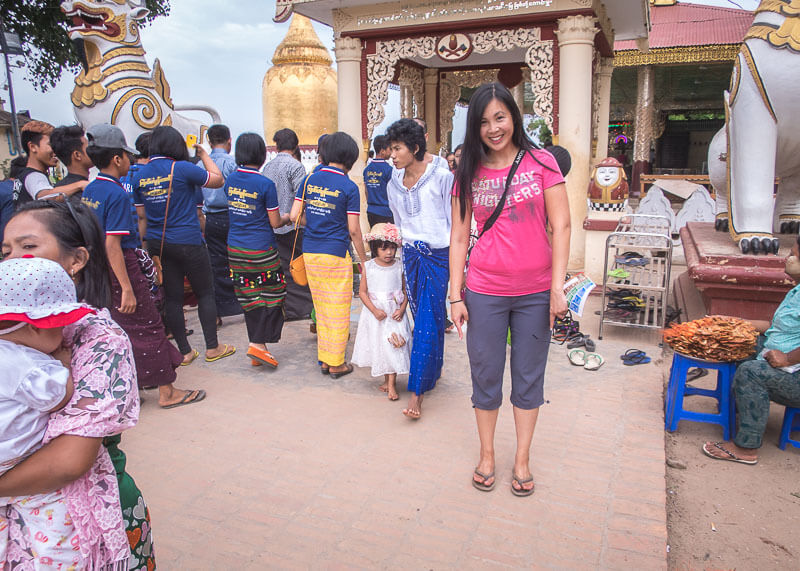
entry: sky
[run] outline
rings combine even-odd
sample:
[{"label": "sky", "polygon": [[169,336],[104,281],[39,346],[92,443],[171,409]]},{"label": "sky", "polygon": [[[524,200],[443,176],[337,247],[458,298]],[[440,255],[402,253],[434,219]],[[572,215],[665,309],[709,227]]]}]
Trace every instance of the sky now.
[{"label": "sky", "polygon": [[[273,22],[275,0],[238,0],[222,4],[217,0],[171,0],[171,14],[141,28],[141,37],[149,65],[158,57],[171,88],[173,101],[179,105],[202,104],[216,108],[234,136],[247,131],[253,131],[263,135],[262,82],[276,48],[287,32],[289,23],[277,24]],[[56,87],[44,93],[37,92],[25,78],[27,72],[23,69],[13,69],[12,78],[17,110],[29,110],[32,117],[57,125],[74,123],[70,97],[75,79],[67,72]],[[755,10],[759,0],[693,0],[691,3]],[[375,132],[383,132],[390,123],[400,117],[398,91],[390,91],[385,122]],[[316,31],[333,56],[333,29],[314,22]],[[454,120],[454,143],[459,141],[465,114],[462,109]],[[10,109],[7,91],[0,91],[6,111]],[[185,113],[208,122],[206,114]],[[0,84],[5,84],[5,76]]]}]

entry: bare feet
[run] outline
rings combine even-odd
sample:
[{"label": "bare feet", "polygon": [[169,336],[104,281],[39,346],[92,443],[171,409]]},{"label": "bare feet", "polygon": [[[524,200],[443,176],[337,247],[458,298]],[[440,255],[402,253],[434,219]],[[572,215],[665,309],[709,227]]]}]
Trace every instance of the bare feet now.
[{"label": "bare feet", "polygon": [[388,381],[389,380],[385,381],[378,387],[379,390],[385,393],[387,393],[389,392],[388,385]]},{"label": "bare feet", "polygon": [[402,413],[411,419],[416,420],[421,417],[421,406],[423,398],[423,395],[412,394],[407,407],[403,409]]},{"label": "bare feet", "polygon": [[385,389],[388,394],[388,400],[395,401],[399,399],[399,396],[396,389],[396,373],[385,375],[386,380],[385,384],[387,388]]}]

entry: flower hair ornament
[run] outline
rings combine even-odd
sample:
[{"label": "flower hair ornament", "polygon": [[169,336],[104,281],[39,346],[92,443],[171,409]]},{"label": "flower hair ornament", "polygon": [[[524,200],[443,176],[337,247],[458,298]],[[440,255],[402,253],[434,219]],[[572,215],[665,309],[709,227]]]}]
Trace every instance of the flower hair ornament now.
[{"label": "flower hair ornament", "polygon": [[399,228],[393,224],[389,223],[379,223],[374,225],[368,233],[364,235],[364,239],[366,242],[379,241],[389,242],[393,243],[399,247],[402,246],[401,234]]},{"label": "flower hair ornament", "polygon": [[0,322],[6,321],[17,322],[13,326],[0,330],[0,334],[6,334],[21,328],[26,324],[31,324],[41,328],[52,328],[65,326],[76,322],[88,314],[95,313],[95,309],[76,301],[77,296],[74,284],[64,269],[57,263],[47,259],[27,257],[8,260],[0,263]]}]

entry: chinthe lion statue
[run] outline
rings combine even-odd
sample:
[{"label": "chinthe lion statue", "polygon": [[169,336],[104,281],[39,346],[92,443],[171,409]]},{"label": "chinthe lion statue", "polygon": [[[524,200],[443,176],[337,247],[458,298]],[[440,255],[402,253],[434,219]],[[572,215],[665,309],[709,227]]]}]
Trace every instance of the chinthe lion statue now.
[{"label": "chinthe lion statue", "polygon": [[179,115],[178,110],[204,111],[209,114],[213,123],[221,122],[218,112],[209,106],[178,106],[173,104],[169,87],[158,59],[151,70],[145,59],[139,32],[139,23],[148,15],[144,0],[66,0],[61,3],[61,9],[70,21],[69,35],[82,59],[83,70],[76,78],[71,98],[77,120],[85,128],[100,123],[111,123],[121,128],[130,144],[142,133],[161,125],[173,126],[185,136],[193,134],[199,143],[204,141],[207,126],[198,121]]},{"label": "chinthe lion statue", "polygon": [[[724,94],[727,118],[725,128],[714,137],[709,149],[709,175],[718,195],[717,210],[717,229],[727,229],[743,253],[777,253],[779,244],[773,233],[797,233],[800,222],[800,98],[800,0],[762,0],[735,62],[729,89]],[[776,201],[772,201],[776,176],[780,179]]]}]

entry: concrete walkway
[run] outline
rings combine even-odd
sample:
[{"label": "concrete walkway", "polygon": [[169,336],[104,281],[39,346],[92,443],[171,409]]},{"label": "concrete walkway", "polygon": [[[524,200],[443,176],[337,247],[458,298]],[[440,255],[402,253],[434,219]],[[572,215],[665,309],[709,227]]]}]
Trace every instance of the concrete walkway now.
[{"label": "concrete walkway", "polygon": [[[465,345],[455,334],[447,336],[444,373],[435,390],[425,396],[422,420],[410,421],[400,413],[408,398],[404,389],[398,402],[388,401],[364,368],[336,381],[318,373],[315,342],[306,322],[287,323],[281,343],[270,348],[282,364],[276,371],[250,366],[242,317],[227,319],[219,338],[240,348],[235,356],[210,364],[199,359],[191,366],[180,369],[177,387],[207,389],[205,402],[172,410],[160,410],[155,392],[144,392],[140,424],[122,437],[129,467],[151,510],[159,569],[376,568],[439,569],[453,568],[666,569],[666,533],[662,371],[656,334],[610,327],[597,349],[608,361],[597,373],[569,365],[565,346],[551,345],[543,405],[534,439],[532,468],[536,481],[536,494],[522,499],[509,493],[515,438],[511,408],[506,395],[496,433],[497,485],[492,493],[482,493],[469,485],[478,450]],[[624,367],[618,356],[633,345],[655,357],[652,364]],[[583,330],[595,337],[597,333],[594,298],[587,308]],[[194,313],[189,313],[189,326],[197,331],[189,340],[201,351],[202,336]]]}]

